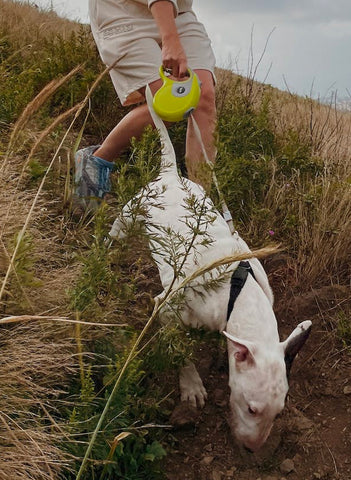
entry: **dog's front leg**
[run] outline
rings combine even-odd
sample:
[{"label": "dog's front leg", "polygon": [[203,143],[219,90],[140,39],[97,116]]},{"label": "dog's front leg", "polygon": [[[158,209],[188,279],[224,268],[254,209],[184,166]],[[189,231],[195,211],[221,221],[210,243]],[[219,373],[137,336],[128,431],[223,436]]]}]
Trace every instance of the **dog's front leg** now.
[{"label": "dog's front leg", "polygon": [[181,401],[186,401],[190,402],[193,406],[197,407],[197,403],[200,407],[204,407],[207,397],[207,393],[202,381],[193,363],[189,362],[180,370],[179,380],[181,396]]}]

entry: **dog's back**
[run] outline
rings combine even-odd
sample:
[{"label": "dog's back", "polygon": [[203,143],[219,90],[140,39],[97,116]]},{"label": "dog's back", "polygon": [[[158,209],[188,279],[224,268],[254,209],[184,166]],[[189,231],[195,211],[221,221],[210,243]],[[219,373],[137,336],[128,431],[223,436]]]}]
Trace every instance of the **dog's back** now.
[{"label": "dog's back", "polygon": [[153,120],[159,132],[162,149],[161,165],[159,177],[155,181],[148,184],[138,197],[124,207],[121,218],[116,219],[110,233],[112,237],[120,236],[123,229],[121,219],[125,220],[132,217],[133,206],[137,203],[142,214],[137,216],[144,222],[149,237],[151,253],[158,266],[161,280],[163,287],[167,288],[174,279],[174,270],[170,256],[184,258],[181,275],[188,275],[201,266],[238,251],[250,251],[245,243],[233,237],[226,222],[220,214],[201,186],[185,178],[179,176],[178,172],[175,152],[167,130],[163,122],[153,111],[151,92],[147,89],[146,95]]}]

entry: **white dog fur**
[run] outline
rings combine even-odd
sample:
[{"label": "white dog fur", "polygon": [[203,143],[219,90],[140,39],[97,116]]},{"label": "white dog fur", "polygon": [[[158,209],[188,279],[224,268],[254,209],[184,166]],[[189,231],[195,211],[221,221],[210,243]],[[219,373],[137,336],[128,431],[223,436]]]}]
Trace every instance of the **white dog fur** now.
[{"label": "white dog fur", "polygon": [[[258,450],[267,439],[275,418],[283,409],[288,389],[287,378],[292,361],[307,338],[311,327],[311,321],[301,322],[285,342],[280,342],[276,320],[273,310],[273,296],[263,267],[257,259],[249,259],[255,278],[250,273],[235,303],[227,323],[227,308],[230,291],[230,274],[217,288],[207,289],[197,281],[196,292],[190,288],[185,290],[185,298],[181,313],[182,320],[185,325],[223,332],[226,336],[228,345],[231,424],[233,433],[240,444],[253,451]],[[187,256],[181,272],[187,276],[202,266],[226,256],[251,251],[237,233],[232,235],[227,224],[199,185],[178,175],[175,153],[165,126],[152,110],[150,94],[148,90],[148,103],[155,124],[159,131],[162,144],[161,170],[157,180],[148,184],[139,196],[144,214],[138,217],[143,222],[150,239],[150,249],[158,268],[163,288],[166,292],[172,283],[174,288],[183,278],[174,279],[174,270],[169,259],[169,248],[164,249],[158,239],[172,235],[189,241],[179,242],[177,254],[180,258]],[[188,363],[180,372],[181,400],[204,406],[207,395],[203,383],[193,363]],[[198,235],[187,253],[188,245],[193,238],[197,220],[192,209],[188,207],[189,197],[203,210],[206,220],[202,226],[206,236],[213,240],[207,245],[203,245],[204,235]],[[133,201],[125,206],[121,214],[114,223],[110,233],[111,237],[121,236],[128,223],[133,220]],[[238,266],[238,261],[227,269],[232,273]],[[206,274],[201,281],[206,282]],[[197,293],[202,287],[202,295]]]}]

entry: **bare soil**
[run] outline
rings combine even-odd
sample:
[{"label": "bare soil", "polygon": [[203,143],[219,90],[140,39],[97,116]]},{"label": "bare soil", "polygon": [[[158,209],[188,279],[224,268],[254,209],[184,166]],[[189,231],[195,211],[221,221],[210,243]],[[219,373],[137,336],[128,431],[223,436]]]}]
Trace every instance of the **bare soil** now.
[{"label": "bare soil", "polygon": [[349,480],[351,476],[351,350],[345,347],[336,332],[336,312],[349,308],[350,302],[349,288],[339,286],[326,286],[299,296],[282,285],[283,266],[272,272],[268,262],[267,267],[276,298],[275,309],[282,339],[286,337],[300,321],[310,319],[313,323],[313,329],[309,339],[296,359],[291,373],[289,398],[282,416],[276,422],[267,444],[258,454],[241,454],[232,436],[227,422],[229,393],[226,354],[218,349],[202,349],[199,354],[199,369],[208,393],[208,402],[202,411],[195,411],[185,403],[176,407],[171,420],[176,425],[174,429],[174,447],[166,459],[164,467],[167,480],[223,480],[227,479],[248,480],[317,480]]}]

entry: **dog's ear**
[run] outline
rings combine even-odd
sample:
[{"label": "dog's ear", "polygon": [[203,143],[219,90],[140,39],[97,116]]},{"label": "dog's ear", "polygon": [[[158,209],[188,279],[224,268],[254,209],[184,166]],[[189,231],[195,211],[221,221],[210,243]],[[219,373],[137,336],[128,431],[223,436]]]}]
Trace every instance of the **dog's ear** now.
[{"label": "dog's ear", "polygon": [[252,342],[244,341],[233,336],[225,331],[222,332],[227,338],[229,342],[229,349],[228,347],[229,354],[233,354],[237,364],[245,364],[252,367],[255,363],[255,359],[254,355],[255,347]]},{"label": "dog's ear", "polygon": [[297,354],[303,346],[308,338],[310,334],[312,325],[312,321],[304,321],[297,326],[290,335],[285,341],[281,343],[283,349],[285,362],[286,366],[287,375],[289,378],[290,371],[294,360]]}]

